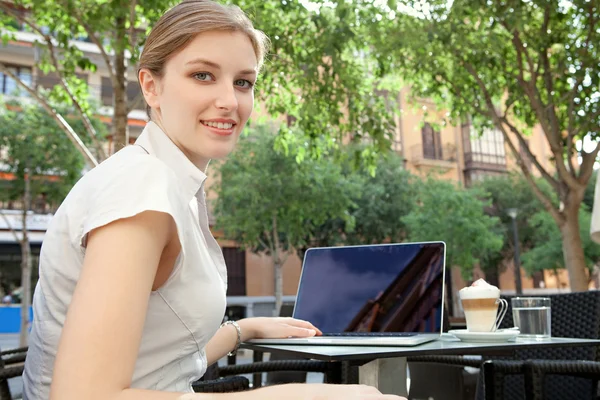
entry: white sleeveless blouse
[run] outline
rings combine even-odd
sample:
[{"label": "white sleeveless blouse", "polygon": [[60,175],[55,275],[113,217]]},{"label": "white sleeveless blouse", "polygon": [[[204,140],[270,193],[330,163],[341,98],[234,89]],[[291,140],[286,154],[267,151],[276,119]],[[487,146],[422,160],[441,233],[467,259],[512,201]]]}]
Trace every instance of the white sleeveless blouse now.
[{"label": "white sleeveless blouse", "polygon": [[182,248],[171,275],[162,287],[151,293],[142,338],[134,372],[132,387],[153,390],[191,392],[191,383],[204,375],[207,365],[204,347],[218,328],[224,316],[226,285],[226,268],[221,249],[210,232],[203,188],[207,176],[194,166],[157,125],[150,121],[134,145],[126,147],[86,174],[73,188],[53,218],[46,233],[40,256],[39,278],[33,298],[34,317],[23,378],[24,382],[24,398],[28,400],[48,400],[55,357],[68,308],[79,277],[85,253],[85,238],[90,231],[118,219],[130,217],[147,210],[153,210],[169,213],[175,221]]}]

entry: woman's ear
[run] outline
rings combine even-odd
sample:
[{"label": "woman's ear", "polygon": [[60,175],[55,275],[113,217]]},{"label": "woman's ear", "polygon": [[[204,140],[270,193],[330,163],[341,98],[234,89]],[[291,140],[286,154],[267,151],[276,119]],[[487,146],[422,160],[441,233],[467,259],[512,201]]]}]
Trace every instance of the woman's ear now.
[{"label": "woman's ear", "polygon": [[156,109],[160,109],[159,92],[159,81],[152,74],[148,69],[143,68],[138,72],[138,77],[143,95],[146,102],[151,108]]}]

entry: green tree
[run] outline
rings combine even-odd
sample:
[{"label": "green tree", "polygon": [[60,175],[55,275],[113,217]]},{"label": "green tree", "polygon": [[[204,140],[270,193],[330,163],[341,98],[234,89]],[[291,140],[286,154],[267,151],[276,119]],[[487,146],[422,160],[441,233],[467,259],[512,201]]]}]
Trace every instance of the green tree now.
[{"label": "green tree", "polygon": [[[523,267],[529,274],[543,270],[552,270],[557,275],[559,269],[565,268],[564,259],[562,252],[560,232],[549,213],[544,211],[540,211],[533,216],[529,221],[529,225],[536,231],[532,248],[522,254]],[[586,205],[580,209],[579,220],[584,251],[586,268],[588,272],[588,283],[593,278],[594,266],[600,263],[600,246],[592,241],[590,235],[591,214]]]},{"label": "green tree", "polygon": [[597,182],[597,178],[598,170],[595,170],[591,179],[586,189],[583,202],[588,208],[590,210],[592,210],[594,201],[595,189]]},{"label": "green tree", "polygon": [[458,188],[452,183],[430,178],[420,186],[416,201],[418,205],[409,215],[403,218],[408,230],[408,238],[412,241],[435,241],[440,240],[446,242],[446,265],[451,266],[460,266],[463,277],[470,279],[474,267],[481,259],[489,254],[499,252],[502,246],[501,228],[499,218],[485,215],[484,208],[489,206],[491,202],[481,200],[484,196],[480,190]]},{"label": "green tree", "polygon": [[353,223],[348,211],[352,204],[351,197],[352,186],[345,181],[339,166],[325,157],[318,159],[308,159],[299,164],[293,158],[273,150],[276,138],[275,133],[263,126],[252,131],[249,137],[243,137],[238,148],[219,168],[219,181],[214,187],[217,197],[214,206],[216,228],[222,230],[226,238],[234,240],[243,247],[256,252],[264,252],[272,257],[274,266],[276,306],[275,315],[279,315],[283,285],[282,267],[291,251],[304,246],[307,239],[316,228],[328,219],[342,218],[348,225]]},{"label": "green tree", "polygon": [[[360,158],[373,168],[378,150],[387,149],[395,128],[389,104],[393,96],[379,96],[376,78],[371,72],[375,67],[366,55],[354,3],[322,4],[318,10],[309,10],[300,1],[254,0],[228,0],[248,13],[258,29],[265,31],[272,41],[272,49],[257,87],[257,94],[271,117],[285,116],[289,118],[290,124],[299,128],[292,130],[282,124],[278,140],[279,145],[295,149],[299,161],[308,155],[317,157],[325,151],[336,147],[342,137],[358,142],[368,137],[372,144]],[[116,150],[127,143],[127,114],[133,105],[126,102],[126,76],[134,71],[144,34],[167,8],[178,2],[174,0],[97,1],[87,0],[64,0],[57,2],[38,0],[16,0],[11,4],[3,2],[0,6],[5,15],[0,20],[0,27],[5,29],[4,40],[15,39],[7,29],[22,25],[39,36],[38,47],[42,55],[40,68],[46,72],[55,72],[61,78],[60,85],[53,91],[54,97],[72,103],[84,120],[90,117],[87,84],[76,77],[75,72],[95,71],[105,65],[111,79],[114,109],[113,128]],[[95,145],[96,157],[83,146],[74,130],[65,125],[61,117],[47,105],[48,97],[28,87],[1,62],[0,70],[15,80],[50,112],[91,164],[105,157],[100,146]],[[98,46],[101,59],[99,63],[82,52],[72,39],[85,39]],[[95,137],[91,124],[86,124],[86,136]],[[308,138],[309,147],[300,145]]]},{"label": "green tree", "polygon": [[[128,144],[127,114],[142,101],[141,96],[137,100],[128,103],[126,89],[129,76],[133,73],[145,35],[144,30],[152,25],[160,15],[161,10],[166,9],[174,1],[164,0],[103,1],[85,0],[62,0],[54,3],[41,0],[17,0],[0,3],[0,27],[4,43],[15,38],[16,27],[20,27],[37,35],[35,50],[40,57],[39,63],[34,67],[45,73],[56,73],[60,83],[49,92],[39,90],[35,81],[31,87],[10,71],[4,63],[0,62],[0,71],[15,80],[21,89],[34,98],[53,118],[83,155],[87,163],[92,166],[106,157],[95,127],[91,122],[92,116],[88,85],[77,76],[76,72],[94,72],[100,67],[107,70],[112,85],[114,110],[112,127],[115,151]],[[85,132],[83,139],[50,103],[69,104],[82,121],[79,132]],[[82,50],[75,40],[86,40],[96,45],[102,61],[98,63]],[[84,142],[93,144],[95,155],[88,148]]]},{"label": "green tree", "polygon": [[[493,276],[497,283],[498,267],[514,257],[514,236],[512,232],[512,220],[507,213],[507,209],[516,208],[518,213],[516,220],[519,239],[519,246],[522,252],[532,247],[537,234],[535,227],[529,224],[530,219],[543,208],[540,202],[531,189],[527,181],[520,174],[514,173],[509,175],[491,176],[475,185],[485,193],[485,198],[489,199],[491,203],[485,210],[486,214],[498,218],[501,222],[501,232],[503,239],[503,245],[500,252],[490,254],[481,260],[481,266],[487,275]],[[538,183],[543,191],[551,198],[553,190],[541,179]]]},{"label": "green tree", "polygon": [[313,230],[305,239],[306,246],[297,249],[299,256],[302,260],[307,247],[323,247],[343,245],[373,244],[388,242],[403,242],[406,238],[406,228],[402,218],[410,213],[414,205],[416,192],[416,187],[413,176],[403,168],[403,160],[395,152],[391,151],[381,155],[376,164],[376,172],[374,176],[365,169],[354,169],[355,162],[351,161],[354,155],[361,152],[354,148],[342,147],[346,160],[341,162],[345,181],[352,187],[351,196],[353,204],[348,212],[355,223],[349,227],[343,218],[330,218]]},{"label": "green tree", "polygon": [[346,233],[346,244],[373,244],[387,242],[401,242],[407,239],[407,228],[403,218],[413,210],[417,193],[417,179],[408,171],[404,167],[402,158],[392,151],[386,154],[382,154],[376,165],[376,173],[373,177],[370,173],[361,172],[364,176],[362,188],[357,192],[361,195],[355,200],[356,205],[351,214],[355,220],[355,225],[352,231]]},{"label": "green tree", "polygon": [[[500,1],[431,0],[427,2],[407,0],[388,2],[389,9],[375,8],[365,19],[365,24],[372,28],[370,38],[381,63],[386,70],[396,72],[409,82],[414,95],[432,99],[449,110],[454,121],[470,121],[477,133],[488,127],[499,130],[525,178],[545,209],[552,217],[561,233],[563,252],[572,290],[587,290],[586,266],[578,216],[582,200],[600,150],[599,130],[600,118],[600,69],[598,47],[593,43],[600,43],[600,8],[595,1],[575,0],[566,2],[509,0]],[[553,170],[547,170],[531,151],[526,139],[533,126],[539,126],[550,150]],[[554,202],[535,181],[534,175],[541,176],[550,186],[559,202]],[[590,152],[576,147],[577,141],[585,139],[594,144]],[[574,165],[578,156],[581,160],[581,165]]]},{"label": "green tree", "polygon": [[[22,200],[20,232],[16,229],[12,229],[14,235],[21,248],[22,277],[21,326],[20,343],[23,347],[27,342],[29,311],[31,296],[31,271],[32,267],[31,252],[27,231],[27,216],[32,208],[32,201],[43,195],[48,203],[57,204],[63,199],[81,174],[84,164],[83,157],[75,149],[46,112],[39,107],[22,104],[0,105],[0,150],[0,161],[8,167],[8,171],[15,177],[7,182],[8,187],[0,193],[2,200]],[[69,123],[79,128],[83,122],[71,119]],[[102,132],[102,122],[92,120],[98,130]],[[10,227],[10,223],[3,213],[2,216]]]},{"label": "green tree", "polygon": [[378,151],[388,151],[394,130],[393,117],[389,105],[393,95],[383,97],[378,90],[377,76],[372,72],[376,67],[366,51],[358,11],[365,8],[358,1],[314,2],[267,0],[263,1],[247,0],[231,0],[250,15],[257,28],[262,30],[271,38],[272,50],[259,83],[259,95],[271,116],[287,115],[304,135],[299,138],[297,130],[291,131],[283,125],[278,137],[278,142],[291,146],[295,143],[302,143],[307,135],[311,139],[308,146],[294,146],[302,158],[305,153],[315,156],[349,138],[356,143],[364,143],[363,139],[369,139],[371,145],[361,152],[361,159],[373,168]]}]

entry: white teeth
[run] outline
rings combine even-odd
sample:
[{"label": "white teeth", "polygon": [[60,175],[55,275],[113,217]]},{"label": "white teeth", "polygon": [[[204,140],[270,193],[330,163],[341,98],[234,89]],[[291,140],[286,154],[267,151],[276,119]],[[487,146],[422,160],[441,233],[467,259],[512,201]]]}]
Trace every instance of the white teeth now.
[{"label": "white teeth", "polygon": [[206,121],[203,122],[203,123],[208,126],[213,127],[219,129],[231,129],[233,126],[233,124],[229,123],[221,123]]}]

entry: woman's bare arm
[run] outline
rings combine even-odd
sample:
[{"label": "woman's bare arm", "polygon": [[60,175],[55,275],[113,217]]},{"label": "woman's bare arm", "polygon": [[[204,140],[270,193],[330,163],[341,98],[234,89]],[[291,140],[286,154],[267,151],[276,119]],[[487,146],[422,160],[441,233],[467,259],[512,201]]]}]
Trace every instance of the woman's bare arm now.
[{"label": "woman's bare arm", "polygon": [[110,399],[135,399],[162,400],[177,399],[182,393],[162,393],[129,389],[139,348],[151,290],[163,250],[170,240],[177,239],[175,224],[171,216],[158,212],[148,211],[130,218],[119,220],[97,229],[90,233],[82,271],[68,311],[56,358],[50,396],[51,400]]}]

